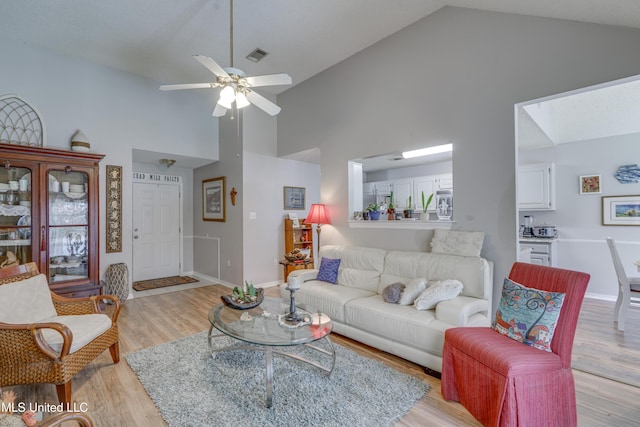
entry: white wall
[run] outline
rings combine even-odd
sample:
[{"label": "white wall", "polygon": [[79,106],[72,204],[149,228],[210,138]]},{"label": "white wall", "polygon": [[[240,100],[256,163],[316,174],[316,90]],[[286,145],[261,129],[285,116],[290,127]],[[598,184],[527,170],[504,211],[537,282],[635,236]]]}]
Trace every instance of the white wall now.
[{"label": "white wall", "polygon": [[482,255],[495,262],[494,298],[498,297],[502,282],[516,258],[515,161],[513,108],[516,103],[637,74],[640,69],[640,56],[634,55],[640,42],[640,30],[458,8],[446,7],[277,96],[282,109],[278,121],[278,153],[283,156],[316,147],[321,148],[321,199],[329,208],[335,223],[323,233],[323,242],[412,250],[427,250],[432,233],[427,231],[387,231],[350,229],[346,223],[348,217],[347,160],[453,141],[453,179],[456,191],[455,229],[486,231],[486,238]]},{"label": "white wall", "polygon": [[[524,150],[519,153],[519,164],[554,162],[556,174],[556,199],[557,209],[553,211],[520,211],[520,217],[526,214],[533,215],[536,223],[556,225],[559,233],[558,252],[558,267],[580,270],[592,274],[588,290],[589,294],[615,299],[617,295],[617,280],[605,238],[611,236],[617,240],[618,250],[630,276],[640,275],[633,263],[640,259],[640,226],[602,226],[602,196],[625,195],[640,194],[640,183],[622,184],[613,176],[620,165],[640,163],[640,145],[637,134],[564,144],[552,148],[533,150]],[[579,176],[584,175],[594,175],[601,174],[602,194],[579,195]]]},{"label": "white wall", "polygon": [[277,119],[270,116],[254,107],[248,107],[243,112],[243,147],[244,151],[243,172],[244,235],[243,256],[246,261],[244,265],[244,280],[250,280],[255,284],[262,284],[280,281],[283,276],[282,267],[277,263],[284,256],[284,233],[283,218],[289,214],[283,208],[283,186],[306,187],[306,211],[296,211],[300,219],[305,217],[311,204],[320,201],[320,165],[277,158]]},{"label": "white wall", "polygon": [[[48,147],[69,148],[70,137],[81,128],[90,140],[92,150],[106,155],[100,166],[100,257],[101,275],[109,264],[123,262],[131,266],[132,256],[131,244],[132,200],[132,148],[216,160],[217,156],[218,130],[217,120],[211,118],[212,107],[207,97],[191,93],[170,93],[158,91],[159,83],[99,65],[3,39],[1,51],[6,64],[0,68],[0,94],[16,93],[40,111],[46,126]],[[123,252],[106,254],[104,239],[105,219],[105,190],[104,183],[105,165],[119,165],[123,167]]]},{"label": "white wall", "polygon": [[[194,186],[198,187],[203,179],[221,176],[226,176],[226,219],[225,223],[202,221],[200,210],[202,196],[196,191],[194,198],[194,238],[201,239],[220,238],[221,261],[220,278],[229,285],[240,285],[245,281],[250,281],[257,285],[274,284],[282,279],[282,268],[277,262],[284,256],[284,237],[283,218],[289,213],[283,210],[283,185],[306,187],[306,211],[296,211],[300,218],[304,218],[311,203],[317,203],[320,198],[320,166],[276,157],[277,137],[276,119],[253,106],[243,109],[236,119],[222,118],[220,128],[220,161],[194,171]],[[194,270],[204,272],[211,268],[213,253],[196,250],[194,254]],[[237,192],[235,206],[231,205],[230,192],[234,186]]]}]

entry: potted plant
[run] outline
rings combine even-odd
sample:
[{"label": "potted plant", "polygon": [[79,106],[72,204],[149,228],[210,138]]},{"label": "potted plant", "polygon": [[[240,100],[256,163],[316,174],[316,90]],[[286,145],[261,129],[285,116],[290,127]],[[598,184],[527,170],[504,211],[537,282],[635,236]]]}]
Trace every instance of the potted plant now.
[{"label": "potted plant", "polygon": [[406,219],[412,218],[413,214],[414,206],[412,203],[412,196],[409,196],[407,203],[406,208],[403,213],[404,213],[404,218],[408,218]]},{"label": "potted plant", "polygon": [[390,220],[395,220],[395,209],[393,203],[393,191],[391,191],[390,194],[390,199],[387,211],[387,219]]},{"label": "potted plant", "polygon": [[369,205],[366,210],[369,214],[369,219],[372,220],[379,220],[380,216],[380,206],[377,204],[369,204]]},{"label": "potted plant", "polygon": [[429,218],[429,215],[427,211],[429,206],[432,201],[434,194],[435,193],[431,193],[425,202],[425,194],[422,190],[421,197],[423,216],[423,218],[426,222]]}]

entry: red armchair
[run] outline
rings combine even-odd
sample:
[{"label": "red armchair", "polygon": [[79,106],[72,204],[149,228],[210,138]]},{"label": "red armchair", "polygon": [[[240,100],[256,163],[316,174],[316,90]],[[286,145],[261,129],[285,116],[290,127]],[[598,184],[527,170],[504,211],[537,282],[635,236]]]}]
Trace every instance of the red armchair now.
[{"label": "red armchair", "polygon": [[553,292],[561,292],[566,294],[551,344],[551,352],[540,350],[518,342],[487,327],[474,327],[452,328],[446,331],[443,351],[442,392],[444,399],[459,401],[485,426],[549,426],[568,427],[577,425],[575,386],[571,366],[571,353],[579,312],[590,277],[585,273],[524,263],[515,263],[509,275],[510,279],[527,287]]}]

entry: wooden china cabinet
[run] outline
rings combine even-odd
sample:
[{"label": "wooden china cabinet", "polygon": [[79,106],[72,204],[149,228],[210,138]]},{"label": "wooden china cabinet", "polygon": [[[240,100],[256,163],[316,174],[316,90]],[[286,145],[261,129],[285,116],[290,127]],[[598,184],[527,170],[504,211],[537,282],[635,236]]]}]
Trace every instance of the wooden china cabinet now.
[{"label": "wooden china cabinet", "polygon": [[101,294],[102,290],[99,284],[99,162],[105,155],[92,153],[6,144],[0,144],[0,268],[32,261],[36,262],[40,272],[47,275],[50,289],[60,295],[70,297],[81,297]]}]

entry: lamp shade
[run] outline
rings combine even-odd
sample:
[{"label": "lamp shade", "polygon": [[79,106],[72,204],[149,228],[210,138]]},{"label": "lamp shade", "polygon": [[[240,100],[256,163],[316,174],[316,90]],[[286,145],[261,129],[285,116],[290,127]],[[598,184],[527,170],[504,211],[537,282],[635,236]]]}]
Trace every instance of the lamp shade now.
[{"label": "lamp shade", "polygon": [[327,214],[326,207],[324,204],[312,204],[308,216],[305,218],[304,223],[313,224],[331,224]]}]

